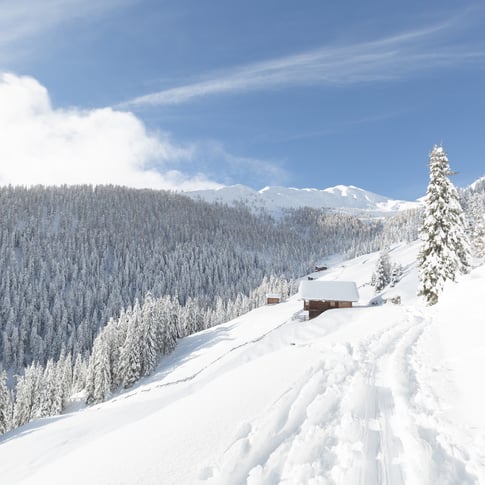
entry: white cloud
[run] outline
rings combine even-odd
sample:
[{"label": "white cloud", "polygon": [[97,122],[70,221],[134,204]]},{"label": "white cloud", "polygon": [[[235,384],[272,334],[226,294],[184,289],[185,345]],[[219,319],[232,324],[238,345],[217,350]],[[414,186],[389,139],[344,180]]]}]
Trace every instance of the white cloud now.
[{"label": "white cloud", "polygon": [[189,176],[173,168],[175,162],[183,163],[193,157],[193,148],[176,146],[166,135],[148,133],[142,122],[131,113],[116,111],[110,108],[87,110],[72,109],[66,110],[54,109],[51,105],[47,90],[32,77],[21,77],[11,74],[0,74],[0,184],[36,184],[116,184],[137,187],[191,190],[221,186],[202,175]]},{"label": "white cloud", "polygon": [[342,45],[327,46],[293,55],[232,68],[208,75],[198,82],[179,86],[138,97],[121,104],[126,107],[179,104],[187,102],[193,99],[218,94],[244,92],[291,86],[318,85],[331,86],[398,79],[433,70],[472,64],[485,59],[485,52],[483,48],[475,50],[466,45],[458,43],[451,46],[441,38],[456,27],[456,18],[442,24],[373,41]]}]

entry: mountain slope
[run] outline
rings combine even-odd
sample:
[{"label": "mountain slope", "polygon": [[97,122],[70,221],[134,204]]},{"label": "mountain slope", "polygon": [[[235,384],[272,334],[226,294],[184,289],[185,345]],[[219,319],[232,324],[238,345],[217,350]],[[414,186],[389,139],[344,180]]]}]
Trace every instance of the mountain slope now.
[{"label": "mountain slope", "polygon": [[[395,288],[387,290],[383,296],[401,295],[403,305],[367,306],[374,293],[368,283],[378,257],[376,253],[345,262],[335,262],[321,278],[357,281],[361,297],[358,308],[328,311],[313,321],[302,321],[302,303],[295,297],[283,304],[263,307],[235,320],[181,340],[175,352],[163,360],[154,376],[103,404],[58,417],[34,422],[0,438],[0,474],[3,484],[156,484],[323,483],[462,484],[485,483],[485,424],[482,413],[485,397],[479,385],[485,357],[481,350],[485,331],[479,320],[481,314],[480,297],[485,280],[485,266],[447,288],[439,305],[430,309],[422,306],[415,296],[417,277],[414,265],[417,244],[392,249],[391,259],[404,265],[404,276]],[[467,301],[466,307],[457,308],[455,301]]]},{"label": "mountain slope", "polygon": [[[0,367],[22,373],[24,366],[36,361],[45,364],[49,358],[57,360],[62,352],[75,354],[89,352],[98,329],[137,301],[142,303],[149,291],[155,298],[167,295],[176,296],[182,305],[191,297],[203,311],[215,307],[217,296],[233,300],[259,286],[264,277],[272,275],[292,277],[303,274],[314,266],[316,258],[338,252],[355,251],[361,253],[379,247],[389,231],[380,223],[366,224],[346,216],[336,217],[318,214],[299,214],[273,220],[267,215],[257,215],[244,208],[223,206],[195,201],[181,194],[107,186],[39,187],[0,187],[1,226],[0,237]],[[401,233],[393,241],[401,240]]]},{"label": "mountain slope", "polygon": [[189,196],[211,202],[217,201],[232,204],[238,202],[244,203],[253,208],[263,208],[271,212],[276,212],[284,208],[297,208],[304,207],[338,209],[353,213],[362,213],[379,216],[392,214],[404,210],[418,207],[419,203],[395,200],[352,186],[340,185],[322,190],[316,189],[303,189],[280,187],[266,187],[258,191],[242,185],[235,185],[217,189],[188,192]]}]

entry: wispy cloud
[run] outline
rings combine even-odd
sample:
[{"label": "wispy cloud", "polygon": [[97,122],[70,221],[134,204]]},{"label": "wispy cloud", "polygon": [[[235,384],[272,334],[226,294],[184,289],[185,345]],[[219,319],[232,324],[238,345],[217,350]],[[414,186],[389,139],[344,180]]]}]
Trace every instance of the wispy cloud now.
[{"label": "wispy cloud", "polygon": [[18,46],[25,41],[30,41],[35,37],[68,21],[99,16],[113,9],[133,3],[138,0],[105,0],[101,1],[79,0],[1,0],[0,5],[0,62],[9,61],[14,55],[18,55]]},{"label": "wispy cloud", "polygon": [[213,140],[197,141],[191,145],[192,151],[192,160],[196,160],[199,167],[210,178],[219,180],[226,184],[240,183],[241,180],[245,180],[247,184],[257,187],[261,187],[265,185],[278,185],[286,183],[290,178],[282,160],[270,160],[259,157],[252,157],[237,155],[228,151],[222,143]]},{"label": "wispy cloud", "polygon": [[154,105],[169,105],[185,103],[194,99],[219,94],[237,93],[294,86],[315,85],[330,86],[391,80],[407,77],[423,72],[452,67],[485,60],[485,48],[474,49],[464,44],[447,44],[442,41],[446,34],[455,27],[453,20],[424,29],[405,33],[372,41],[342,45],[326,46],[292,55],[232,68],[207,75],[196,82],[175,87],[138,97],[120,104],[121,107],[130,108]]},{"label": "wispy cloud", "polygon": [[405,110],[401,110],[365,116],[341,122],[332,121],[332,125],[326,128],[280,136],[280,141],[287,141],[313,138],[317,138],[334,135],[346,131],[351,128],[387,120],[409,113],[412,110],[409,109]]}]

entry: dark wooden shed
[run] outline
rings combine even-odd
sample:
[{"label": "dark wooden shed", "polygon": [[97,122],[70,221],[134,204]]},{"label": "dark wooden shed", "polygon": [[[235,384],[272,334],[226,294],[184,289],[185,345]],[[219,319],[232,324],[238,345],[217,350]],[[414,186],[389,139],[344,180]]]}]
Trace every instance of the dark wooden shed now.
[{"label": "dark wooden shed", "polygon": [[354,302],[359,301],[359,296],[356,284],[351,281],[331,281],[308,280],[300,282],[299,293],[300,297],[304,302],[304,310],[308,311],[309,319],[314,318],[329,309],[344,308],[350,308]]},{"label": "dark wooden shed", "polygon": [[269,293],[266,295],[267,303],[268,304],[275,304],[280,303],[282,298],[281,293]]}]

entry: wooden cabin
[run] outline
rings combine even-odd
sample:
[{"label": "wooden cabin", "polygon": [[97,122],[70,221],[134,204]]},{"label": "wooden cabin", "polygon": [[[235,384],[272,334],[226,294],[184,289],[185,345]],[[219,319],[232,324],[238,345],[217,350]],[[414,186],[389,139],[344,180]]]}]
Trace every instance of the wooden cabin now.
[{"label": "wooden cabin", "polygon": [[266,296],[267,304],[276,304],[281,302],[281,297],[282,299],[281,293],[268,293]]},{"label": "wooden cabin", "polygon": [[304,310],[308,311],[309,319],[314,318],[329,309],[344,308],[348,308],[352,307],[353,302],[357,302],[359,298],[358,290],[355,282],[349,281],[332,281],[306,280],[300,282],[299,291],[299,296],[304,302]]}]

